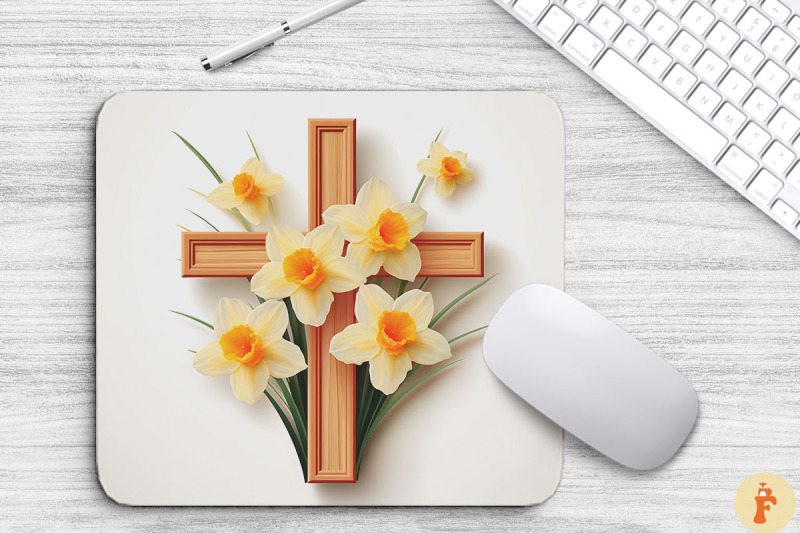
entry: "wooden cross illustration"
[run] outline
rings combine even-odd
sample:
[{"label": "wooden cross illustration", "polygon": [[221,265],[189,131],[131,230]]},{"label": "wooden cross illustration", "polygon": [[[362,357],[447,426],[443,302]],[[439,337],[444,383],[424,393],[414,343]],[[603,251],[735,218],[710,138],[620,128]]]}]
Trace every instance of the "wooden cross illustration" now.
[{"label": "wooden cross illustration", "polygon": [[[356,466],[356,366],[339,362],[329,353],[330,339],[355,321],[354,305],[355,291],[348,293],[337,294],[326,321],[320,328],[308,327],[308,481],[320,483],[355,482]],[[323,223],[322,214],[330,205],[354,203],[356,195],[356,119],[309,119],[308,158],[309,201],[308,206],[309,230]],[[251,277],[268,261],[265,245],[266,233],[244,232],[183,232],[182,237],[182,277]],[[483,277],[483,233],[465,233],[425,232],[412,239],[420,251],[422,266],[419,277]],[[382,269],[377,276],[389,277]]]}]

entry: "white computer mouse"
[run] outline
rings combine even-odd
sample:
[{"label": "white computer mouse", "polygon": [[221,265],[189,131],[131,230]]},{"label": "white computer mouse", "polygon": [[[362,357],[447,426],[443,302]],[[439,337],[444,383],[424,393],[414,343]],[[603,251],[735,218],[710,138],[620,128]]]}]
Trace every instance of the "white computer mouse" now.
[{"label": "white computer mouse", "polygon": [[582,303],[561,291],[546,285],[529,285],[518,290],[503,304],[490,324],[484,338],[484,357],[489,368],[504,384],[548,418],[608,457],[630,468],[644,470],[660,466],[675,454],[694,426],[698,411],[698,398],[691,384],[674,368],[626,332]]}]

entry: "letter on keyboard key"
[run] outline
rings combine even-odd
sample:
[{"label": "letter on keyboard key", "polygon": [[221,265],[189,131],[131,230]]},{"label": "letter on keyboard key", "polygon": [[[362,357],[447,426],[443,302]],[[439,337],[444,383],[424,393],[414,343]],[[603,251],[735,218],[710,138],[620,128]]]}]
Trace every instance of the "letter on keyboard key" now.
[{"label": "letter on keyboard key", "polygon": [[778,111],[769,122],[769,129],[779,138],[789,143],[791,140],[800,129],[800,121],[785,109],[781,108]]},{"label": "letter on keyboard key", "polygon": [[677,17],[681,10],[685,7],[689,0],[657,0],[658,5],[662,7],[665,11],[674,17]]},{"label": "letter on keyboard key", "polygon": [[623,20],[606,6],[601,6],[593,17],[590,23],[590,27],[598,33],[602,37],[606,39],[610,39],[621,25]]},{"label": "letter on keyboard key", "polygon": [[687,64],[691,64],[700,51],[702,50],[703,46],[700,42],[685,31],[681,31],[670,46],[670,51],[679,59]]},{"label": "letter on keyboard key", "polygon": [[772,207],[772,212],[776,214],[779,220],[783,221],[786,225],[791,225],[798,220],[798,212],[782,200],[778,199]]},{"label": "letter on keyboard key", "polygon": [[554,41],[559,42],[573,23],[575,21],[561,9],[557,6],[552,6],[537,27],[543,32],[543,33]]},{"label": "letter on keyboard key", "polygon": [[700,83],[690,97],[688,103],[699,112],[705,116],[709,116],[719,103],[721,101],[721,97],[707,86],[705,83]]},{"label": "letter on keyboard key", "polygon": [[792,80],[781,96],[781,100],[788,108],[796,113],[800,113],[800,83],[796,80]]},{"label": "letter on keyboard key", "polygon": [[731,100],[736,103],[740,102],[752,86],[751,82],[745,78],[735,70],[731,69],[723,79],[719,86],[721,92]]},{"label": "letter on keyboard key", "polygon": [[783,187],[782,181],[766,170],[761,170],[750,185],[747,190],[757,201],[763,205],[767,205],[776,197]]},{"label": "letter on keyboard key", "polygon": [[608,50],[598,62],[595,68],[596,75],[611,86],[622,96],[649,116],[655,124],[706,162],[712,162],[719,154],[727,142],[726,138],[688,109],[680,102],[613,50]]},{"label": "letter on keyboard key", "polygon": [[566,8],[580,19],[585,21],[589,15],[597,5],[597,0],[566,0],[565,5]]},{"label": "letter on keyboard key", "polygon": [[653,9],[653,5],[645,0],[626,0],[620,9],[620,13],[636,25],[641,26],[644,21]]},{"label": "letter on keyboard key", "polygon": [[743,109],[756,119],[763,122],[777,106],[776,102],[760,89],[756,88],[744,103]]},{"label": "letter on keyboard key", "polygon": [[739,185],[743,185],[758,168],[758,163],[747,155],[736,146],[732,146],[726,153],[720,161],[718,165],[719,170],[727,177]]},{"label": "letter on keyboard key", "polygon": [[703,35],[714,20],[714,15],[708,10],[697,3],[693,3],[687,10],[681,19],[685,26],[697,35]]},{"label": "letter on keyboard key", "polygon": [[519,0],[514,7],[515,11],[524,17],[528,22],[532,23],[535,21],[548,5],[548,0]]},{"label": "letter on keyboard key", "polygon": [[760,70],[756,77],[756,81],[769,91],[776,94],[789,77],[789,74],[772,61],[768,60]]},{"label": "letter on keyboard key", "polygon": [[662,51],[655,45],[651,45],[642,56],[639,62],[643,69],[652,75],[654,78],[659,79],[671,62],[671,58],[666,53]]},{"label": "letter on keyboard key", "polygon": [[586,66],[590,65],[599,54],[604,47],[604,43],[590,32],[584,26],[577,26],[570,36],[567,39],[564,44],[564,49],[581,63]]},{"label": "letter on keyboard key", "polygon": [[626,26],[616,38],[615,43],[619,50],[632,59],[636,57],[647,42],[646,38],[630,26]]},{"label": "letter on keyboard key", "polygon": [[680,97],[683,98],[688,92],[697,80],[698,79],[680,64],[675,64],[674,66],[664,80],[664,85]]},{"label": "letter on keyboard key", "polygon": [[678,24],[667,17],[662,12],[656,12],[647,24],[644,31],[653,38],[657,42],[662,45],[666,45],[672,36],[678,29]]},{"label": "letter on keyboard key", "polygon": [[729,135],[733,135],[745,121],[746,118],[744,114],[730,104],[726,102],[717,113],[713,121],[723,132]]}]

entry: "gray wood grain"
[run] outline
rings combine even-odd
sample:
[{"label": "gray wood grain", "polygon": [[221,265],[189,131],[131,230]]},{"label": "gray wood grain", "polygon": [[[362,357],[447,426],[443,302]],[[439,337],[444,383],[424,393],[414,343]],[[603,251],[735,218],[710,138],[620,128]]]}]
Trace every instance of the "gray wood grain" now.
[{"label": "gray wood grain", "polygon": [[[209,74],[199,68],[198,58],[207,51],[319,1],[167,0],[2,0],[0,10],[0,530],[39,531],[129,530],[434,531],[639,531],[718,532],[744,531],[732,511],[733,492],[748,474],[766,470],[781,473],[800,490],[800,245],[686,154],[488,0],[372,0],[233,67]],[[641,339],[686,374],[700,393],[701,420],[681,453],[663,468],[646,474],[624,470],[567,435],[563,481],[555,497],[538,507],[517,509],[389,509],[127,508],[108,501],[97,482],[94,461],[94,121],[102,102],[114,92],[136,89],[530,89],[548,93],[563,110],[567,136],[567,290]]]}]

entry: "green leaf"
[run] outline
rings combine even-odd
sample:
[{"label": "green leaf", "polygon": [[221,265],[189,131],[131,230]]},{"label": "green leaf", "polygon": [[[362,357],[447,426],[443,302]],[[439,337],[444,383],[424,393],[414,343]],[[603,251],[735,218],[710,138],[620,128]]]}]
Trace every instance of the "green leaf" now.
[{"label": "green leaf", "polygon": [[304,481],[307,479],[307,455],[293,427],[289,421],[286,415],[272,396],[264,389],[264,393],[281,419],[291,439],[296,451],[302,469]]},{"label": "green leaf", "polygon": [[187,232],[192,232],[192,230],[190,230],[187,228],[181,225],[177,225],[176,223],[176,226]]},{"label": "green leaf", "polygon": [[180,312],[172,310],[169,311],[171,312],[180,315],[195,321],[206,326],[207,327],[213,330],[214,328],[211,324],[193,316]]},{"label": "green leaf", "polygon": [[218,232],[221,231],[217,228],[206,219],[195,212],[188,209],[185,209],[189,212],[197,217],[208,225],[213,229]]},{"label": "green leaf", "polygon": [[404,294],[409,281],[403,279],[400,283],[398,291],[398,297],[403,294]]},{"label": "green leaf", "polygon": [[246,132],[246,133],[251,145],[257,159],[261,162],[260,157],[258,153],[250,135],[249,132]]},{"label": "green leaf", "polygon": [[201,192],[191,188],[188,189],[188,190],[197,194],[201,196],[206,199],[208,198],[207,195]]},{"label": "green leaf", "polygon": [[299,410],[296,402],[289,391],[286,385],[282,379],[275,379],[283,395],[284,400],[286,403],[293,418],[295,427],[302,442],[307,442],[308,438],[306,428],[306,423]]},{"label": "green leaf", "polygon": [[448,311],[462,300],[477,290],[497,276],[499,274],[495,274],[479,283],[463,293],[456,298],[443,308],[432,320],[427,327],[432,328]]},{"label": "green leaf", "polygon": [[488,325],[487,325],[472,330],[457,336],[449,340],[449,344],[451,344],[457,341],[470,335],[488,328]]},{"label": "green leaf", "polygon": [[211,173],[217,181],[218,183],[222,184],[223,182],[219,175],[211,165],[191,144],[185,139],[180,135],[177,132],[173,131],[174,134],[194,153],[207,168]]}]

